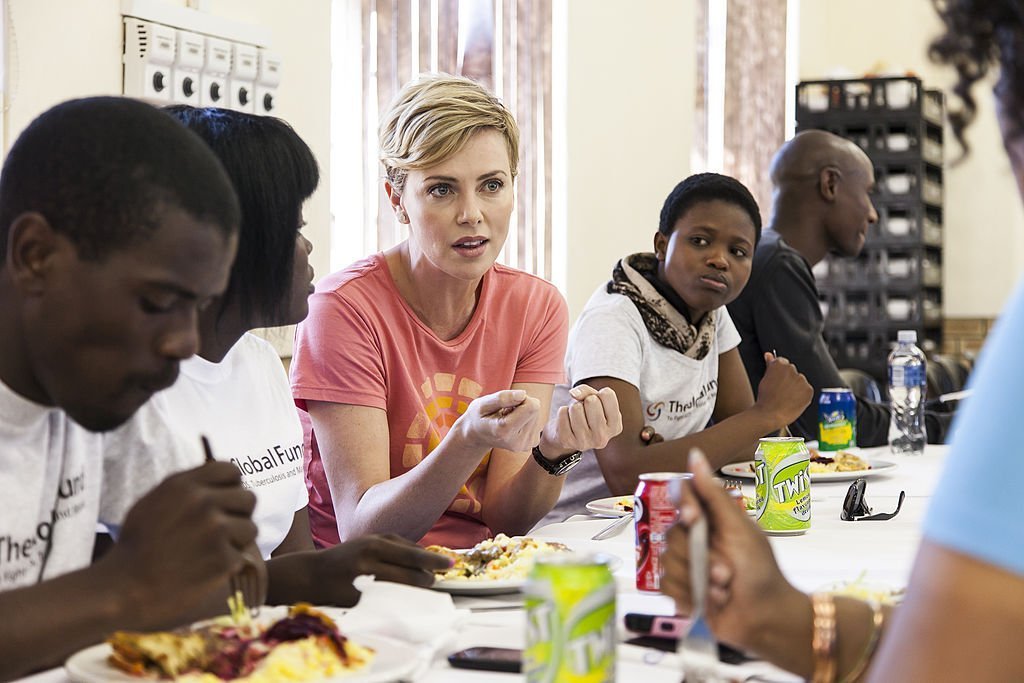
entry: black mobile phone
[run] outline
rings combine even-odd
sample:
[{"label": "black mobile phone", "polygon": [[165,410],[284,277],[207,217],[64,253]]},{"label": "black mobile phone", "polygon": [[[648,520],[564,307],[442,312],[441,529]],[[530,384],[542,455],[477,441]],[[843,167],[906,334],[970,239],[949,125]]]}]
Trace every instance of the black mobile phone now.
[{"label": "black mobile phone", "polygon": [[472,647],[448,655],[448,662],[452,667],[469,669],[516,673],[520,673],[522,666],[522,650],[514,648],[492,647]]}]

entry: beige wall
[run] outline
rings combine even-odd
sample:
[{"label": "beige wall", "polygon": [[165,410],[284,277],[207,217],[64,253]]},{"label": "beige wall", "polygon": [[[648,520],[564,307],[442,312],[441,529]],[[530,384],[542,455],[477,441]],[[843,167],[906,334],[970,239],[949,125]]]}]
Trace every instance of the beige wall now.
[{"label": "beige wall", "polygon": [[5,119],[4,151],[35,116],[56,103],[75,97],[121,93],[121,68],[122,29],[120,23],[119,0],[100,0],[45,2],[30,0],[8,0],[8,21],[12,24],[16,40],[6,40],[7,56],[7,98],[9,105]]},{"label": "beige wall", "polygon": [[[5,119],[4,152],[33,117],[58,102],[75,97],[121,93],[122,80],[122,31],[120,0],[7,0],[17,41],[7,41],[9,106]],[[316,245],[311,260],[319,276],[327,273],[330,235],[329,187],[330,183],[330,0],[211,0],[209,11],[214,15],[271,27],[274,48],[283,57],[283,77],[277,100],[279,116],[289,121],[313,150],[321,167],[321,185],[305,206],[306,236]],[[281,352],[290,352],[290,330],[272,337]],[[186,6],[185,0],[165,0],[169,5]]]},{"label": "beige wall", "polygon": [[[1024,272],[1024,215],[1007,159],[1003,153],[987,86],[975,88],[982,109],[969,137],[973,152],[964,163],[954,167],[949,163],[959,155],[959,148],[947,127],[946,136],[944,279],[944,314],[953,317],[986,317],[998,314],[1019,275]],[[855,74],[878,70],[880,65],[915,71],[928,86],[946,89],[954,80],[951,70],[932,64],[925,55],[930,39],[939,33],[941,26],[929,0],[804,0],[801,4],[799,75],[802,80],[832,76],[839,67]]]},{"label": "beige wall", "polygon": [[[689,172],[694,84],[693,4],[676,0],[559,0],[566,32],[559,45],[566,127],[554,131],[565,162],[555,168],[561,179],[556,220],[567,229],[558,272],[574,318],[596,286],[606,279],[614,261],[626,253],[649,248],[662,200],[672,186]],[[971,137],[976,151],[963,165],[947,169],[945,278],[947,316],[982,317],[997,314],[1024,264],[1024,215],[1001,148],[989,98],[981,97],[984,108]],[[13,98],[5,118],[5,148],[33,117],[54,103],[72,97],[121,91],[121,32],[119,0],[8,0],[18,43],[8,42],[9,87]],[[211,0],[211,13],[270,26],[285,67],[279,111],[310,144],[321,164],[323,183],[306,208],[307,234],[314,243],[313,265],[321,276],[329,271],[330,214],[327,188],[330,182],[330,0]],[[939,27],[928,0],[805,0],[801,4],[799,77],[829,77],[839,66],[855,73],[876,69],[879,62],[917,71],[929,85],[948,86],[952,76],[926,61],[926,43]],[[954,144],[947,144],[948,156],[957,152]],[[186,0],[166,0],[183,7]]]},{"label": "beige wall", "polygon": [[615,261],[627,253],[651,249],[662,202],[674,185],[688,174],[693,121],[695,58],[693,48],[694,21],[692,3],[675,0],[621,0],[596,2],[568,0],[566,49],[565,140],[567,183],[565,206],[567,241],[565,294],[574,320],[597,285],[608,279]]}]

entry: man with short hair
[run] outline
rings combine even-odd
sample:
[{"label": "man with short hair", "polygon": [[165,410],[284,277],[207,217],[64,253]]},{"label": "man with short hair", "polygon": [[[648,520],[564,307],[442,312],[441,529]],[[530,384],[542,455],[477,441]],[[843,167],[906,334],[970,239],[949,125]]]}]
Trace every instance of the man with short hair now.
[{"label": "man with short hair", "polygon": [[155,629],[180,624],[225,589],[227,577],[241,568],[257,532],[250,518],[255,498],[241,487],[237,469],[229,463],[212,463],[169,479],[130,511],[119,543],[96,564],[90,565],[100,494],[102,433],[126,421],[152,394],[174,383],[180,362],[198,349],[197,310],[225,289],[235,251],[240,212],[230,180],[203,141],[163,113],[143,103],[120,98],[91,98],[59,104],[34,120],[9,150],[0,182],[0,456],[0,681],[61,661],[71,651],[99,641],[114,629]]},{"label": "man with short hair", "polygon": [[[855,143],[825,131],[808,129],[785,143],[771,160],[770,173],[774,188],[772,214],[754,256],[750,280],[740,296],[727,307],[741,337],[740,352],[752,386],[756,389],[765,371],[765,352],[788,358],[815,389],[815,398],[791,427],[793,434],[812,441],[818,438],[817,398],[823,388],[845,386],[823,336],[824,322],[812,268],[829,253],[855,258],[863,248],[869,227],[879,219],[870,197],[875,185],[873,164]],[[857,398],[857,445],[864,447],[887,444],[890,416],[889,407]],[[930,413],[925,416],[931,441],[940,440],[944,430],[941,417]]]}]

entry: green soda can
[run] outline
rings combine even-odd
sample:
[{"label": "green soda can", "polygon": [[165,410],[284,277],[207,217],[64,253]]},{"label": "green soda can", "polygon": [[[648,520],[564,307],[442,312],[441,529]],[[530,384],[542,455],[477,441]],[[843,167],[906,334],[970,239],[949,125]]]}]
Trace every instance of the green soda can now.
[{"label": "green soda can", "polygon": [[526,643],[523,658],[525,678],[529,683],[614,683],[616,674],[615,583],[607,564],[595,556],[569,553],[557,553],[537,558],[525,587]]},{"label": "green soda can", "polygon": [[763,530],[775,534],[803,534],[810,528],[811,513],[810,508],[811,499],[809,469],[809,452],[804,443],[804,439],[799,437],[762,438],[755,453],[756,499],[756,519]]}]

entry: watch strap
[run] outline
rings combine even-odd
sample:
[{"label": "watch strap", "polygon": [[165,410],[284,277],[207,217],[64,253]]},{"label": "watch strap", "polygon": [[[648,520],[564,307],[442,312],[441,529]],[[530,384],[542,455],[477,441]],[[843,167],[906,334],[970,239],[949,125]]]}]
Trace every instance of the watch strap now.
[{"label": "watch strap", "polygon": [[554,461],[550,460],[543,455],[538,445],[533,447],[532,453],[535,460],[545,471],[554,476],[559,476],[565,474],[576,466],[582,459],[582,453],[577,451],[567,454]]}]

